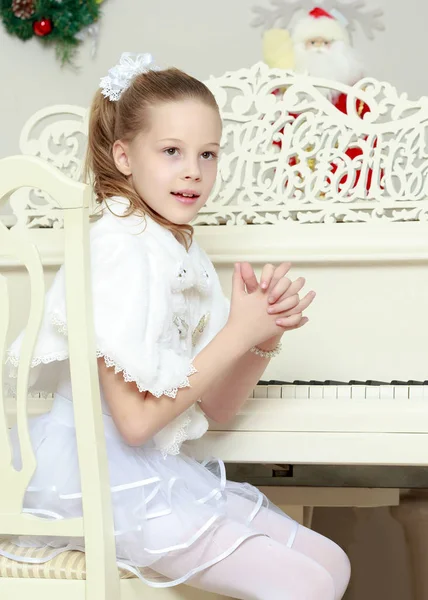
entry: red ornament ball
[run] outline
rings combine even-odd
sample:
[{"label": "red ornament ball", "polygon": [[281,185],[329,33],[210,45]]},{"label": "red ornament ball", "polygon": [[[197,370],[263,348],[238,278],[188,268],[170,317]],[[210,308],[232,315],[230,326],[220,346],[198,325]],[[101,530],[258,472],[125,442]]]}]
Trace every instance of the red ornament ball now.
[{"label": "red ornament ball", "polygon": [[33,23],[33,30],[36,36],[43,37],[51,33],[53,25],[52,26],[52,21],[49,19],[42,19]]}]

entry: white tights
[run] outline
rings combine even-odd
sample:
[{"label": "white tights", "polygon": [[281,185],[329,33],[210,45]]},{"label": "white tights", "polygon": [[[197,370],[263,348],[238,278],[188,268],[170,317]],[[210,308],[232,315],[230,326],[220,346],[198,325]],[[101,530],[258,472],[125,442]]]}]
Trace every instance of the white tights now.
[{"label": "white tights", "polygon": [[[250,525],[251,530],[259,532],[259,536],[246,539],[232,554],[188,580],[187,584],[199,589],[243,600],[340,600],[346,591],[350,576],[350,563],[344,551],[332,541],[300,525],[294,538],[295,522],[283,515],[263,507]],[[248,527],[235,520],[242,514],[249,514],[250,501],[230,493],[228,500],[228,519],[221,524],[210,541],[209,547],[204,554],[204,560],[208,561],[232,545],[234,540],[248,532]],[[191,570],[195,558],[190,547],[185,553],[160,559],[153,567],[160,573],[171,578],[177,578]]]}]

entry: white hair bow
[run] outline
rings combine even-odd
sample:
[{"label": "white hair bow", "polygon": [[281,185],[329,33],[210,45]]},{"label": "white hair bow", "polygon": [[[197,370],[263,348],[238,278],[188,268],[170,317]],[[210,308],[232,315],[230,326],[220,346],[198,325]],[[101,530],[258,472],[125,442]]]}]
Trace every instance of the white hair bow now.
[{"label": "white hair bow", "polygon": [[112,101],[118,101],[123,91],[128,88],[133,78],[140,74],[153,70],[161,70],[154,62],[152,55],[148,53],[139,54],[135,54],[128,52],[123,52],[120,58],[119,64],[109,70],[107,76],[101,78],[100,83],[100,87],[104,96]]}]

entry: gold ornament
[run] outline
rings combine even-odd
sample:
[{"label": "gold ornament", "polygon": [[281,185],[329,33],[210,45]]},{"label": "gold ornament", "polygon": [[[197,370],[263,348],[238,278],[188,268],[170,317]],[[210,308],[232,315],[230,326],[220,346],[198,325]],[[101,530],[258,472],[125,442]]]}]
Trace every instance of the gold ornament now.
[{"label": "gold ornament", "polygon": [[209,312],[202,316],[192,334],[192,343],[193,347],[197,345],[196,344],[199,338],[202,334],[208,322],[210,317],[210,313]]}]

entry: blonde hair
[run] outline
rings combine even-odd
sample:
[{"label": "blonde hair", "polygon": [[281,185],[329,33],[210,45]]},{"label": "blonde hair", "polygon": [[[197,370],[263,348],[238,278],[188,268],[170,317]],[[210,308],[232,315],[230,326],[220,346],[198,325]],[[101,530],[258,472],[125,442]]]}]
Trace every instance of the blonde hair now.
[{"label": "blonde hair", "polygon": [[173,224],[153,210],[138,194],[129,182],[127,177],[118,170],[115,164],[112,151],[113,145],[116,140],[132,141],[138,133],[149,128],[148,108],[163,102],[173,102],[190,98],[200,100],[219,112],[218,106],[212,92],[200,81],[176,68],[169,68],[157,71],[152,70],[135,77],[128,88],[123,92],[118,101],[112,101],[104,97],[100,89],[96,92],[90,109],[88,143],[85,164],[85,176],[87,181],[91,180],[98,203],[113,196],[123,196],[129,200],[131,206],[123,216],[128,216],[135,212],[148,215],[158,223],[172,232],[181,243],[188,249],[191,243],[194,228],[187,224]]}]

